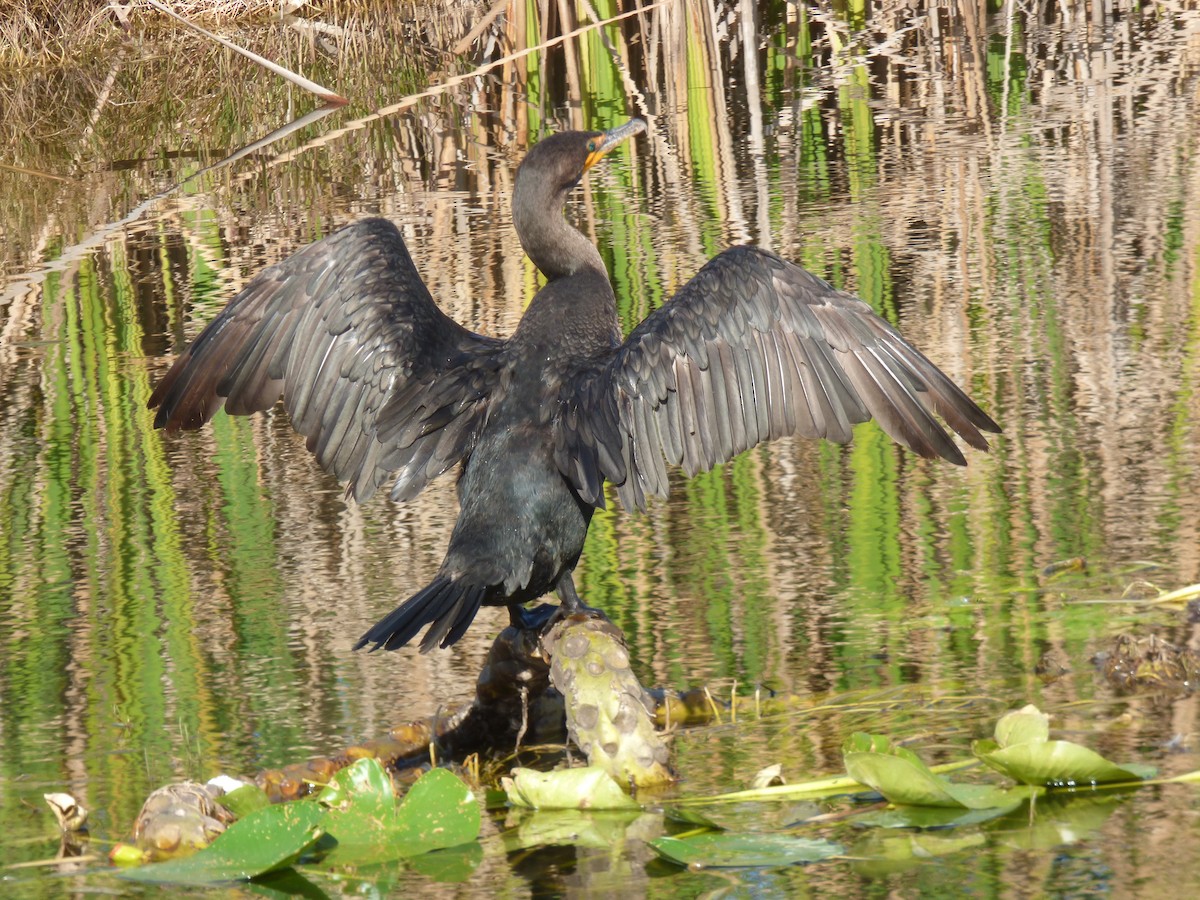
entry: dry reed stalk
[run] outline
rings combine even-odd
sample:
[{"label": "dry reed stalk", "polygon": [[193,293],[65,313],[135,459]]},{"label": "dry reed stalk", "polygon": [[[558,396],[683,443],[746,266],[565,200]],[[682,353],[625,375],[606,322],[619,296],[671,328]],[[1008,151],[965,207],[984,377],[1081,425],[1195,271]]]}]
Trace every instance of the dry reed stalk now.
[{"label": "dry reed stalk", "polygon": [[303,89],[315,94],[327,103],[338,105],[347,105],[349,100],[314,82],[228,40],[204,29],[178,14],[157,0],[144,0],[151,6],[205,37],[241,55]]}]

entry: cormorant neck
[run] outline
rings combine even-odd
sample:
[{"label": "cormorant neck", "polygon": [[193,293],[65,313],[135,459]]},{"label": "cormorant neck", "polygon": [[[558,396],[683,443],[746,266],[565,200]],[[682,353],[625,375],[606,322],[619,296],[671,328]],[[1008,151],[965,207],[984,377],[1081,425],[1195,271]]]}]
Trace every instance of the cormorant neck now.
[{"label": "cormorant neck", "polygon": [[569,188],[563,189],[542,179],[518,177],[513,200],[514,224],[524,250],[540,271],[550,280],[574,275],[584,269],[591,269],[604,273],[605,267],[597,249],[589,239],[569,224],[563,216],[565,198]]}]

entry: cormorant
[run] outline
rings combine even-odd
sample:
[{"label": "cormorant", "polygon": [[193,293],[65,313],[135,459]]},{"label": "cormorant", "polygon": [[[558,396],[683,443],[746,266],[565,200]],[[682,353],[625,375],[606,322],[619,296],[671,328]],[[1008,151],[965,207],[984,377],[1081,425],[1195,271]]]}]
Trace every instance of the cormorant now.
[{"label": "cormorant", "polygon": [[266,410],[280,399],[320,464],[342,480],[360,503],[393,476],[392,499],[410,500],[432,479],[460,463],[459,513],[444,561],[433,580],[368,630],[355,647],[399,649],[427,625],[420,649],[449,646],[462,637],[481,605],[507,605],[515,622],[525,622],[522,605],[556,589],[565,612],[585,609],[572,581],[593,510],[604,505],[603,483],[611,482],[625,508],[644,509],[647,496],[668,494],[667,462],[690,474],[710,469],[762,441],[793,434],[846,442],[853,424],[874,417],[897,442],[925,457],[965,464],[965,458],[932,413],[936,413],[973,448],[988,449],[982,433],[1001,430],[960,388],[862,301],[769,252],[749,246],[732,247],[713,258],[670,300],[622,338],[614,293],[598,249],[562,216],[566,197],[592,165],[646,124],[636,119],[612,131],[555,133],[533,146],[518,170],[513,199],[513,221],[524,250],[546,279],[508,340],[472,333],[443,314],[429,294],[395,225],[377,217],[351,225],[264,270],[241,291],[177,360],[150,397],[157,428],[198,429],[224,405],[230,415]]}]

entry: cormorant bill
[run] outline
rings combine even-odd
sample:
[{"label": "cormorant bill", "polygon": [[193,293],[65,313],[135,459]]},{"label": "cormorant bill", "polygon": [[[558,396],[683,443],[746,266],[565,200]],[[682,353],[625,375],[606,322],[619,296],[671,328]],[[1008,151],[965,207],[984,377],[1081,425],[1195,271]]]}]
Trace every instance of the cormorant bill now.
[{"label": "cormorant bill", "polygon": [[966,394],[863,301],[767,251],[743,245],[713,257],[676,295],[622,338],[613,290],[598,250],[563,217],[563,202],[587,170],[619,143],[647,127],[638,119],[606,132],[564,132],[547,137],[532,148],[518,170],[513,199],[514,225],[525,251],[547,279],[508,340],[475,334],[444,315],[430,296],[395,225],[380,218],[359,221],[265,269],[245,287],[177,360],[149,398],[157,428],[198,429],[224,405],[230,415],[266,410],[280,398],[320,465],[340,478],[360,503],[393,476],[392,499],[408,500],[446,470],[460,463],[459,513],[444,561],[433,580],[372,627],[355,645],[396,650],[429,625],[420,649],[450,646],[464,634],[481,605],[507,605],[515,622],[524,621],[522,605],[556,589],[566,612],[583,608],[572,579],[594,507],[603,507],[605,480],[628,509],[643,509],[648,496],[668,494],[667,464],[680,465],[688,475],[707,470],[764,441],[795,434],[845,443],[854,424],[872,417],[899,443],[922,456],[966,463],[934,412],[973,448],[988,449],[983,433],[1001,430]]}]

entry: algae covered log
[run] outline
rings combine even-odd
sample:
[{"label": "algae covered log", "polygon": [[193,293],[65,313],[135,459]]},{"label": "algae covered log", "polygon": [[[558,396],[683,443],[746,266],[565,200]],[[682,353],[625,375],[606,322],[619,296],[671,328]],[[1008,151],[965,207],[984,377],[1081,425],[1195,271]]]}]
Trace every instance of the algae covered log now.
[{"label": "algae covered log", "polygon": [[590,764],[604,769],[620,783],[640,788],[672,781],[665,738],[654,727],[655,704],[633,673],[622,633],[608,620],[573,614],[551,628],[542,642],[551,662],[550,681],[564,698],[567,727],[571,739],[587,756]]}]

